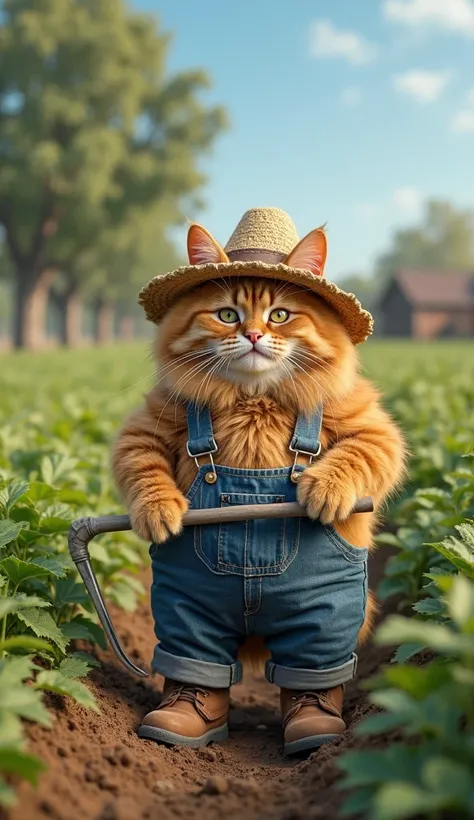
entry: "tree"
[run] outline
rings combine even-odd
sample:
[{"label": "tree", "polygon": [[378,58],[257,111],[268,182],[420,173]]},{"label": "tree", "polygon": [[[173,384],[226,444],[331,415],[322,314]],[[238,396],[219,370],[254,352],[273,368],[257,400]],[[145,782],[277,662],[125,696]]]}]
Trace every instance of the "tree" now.
[{"label": "tree", "polygon": [[159,203],[165,203],[169,221],[156,230],[158,239],[190,209],[199,204],[198,193],[206,179],[196,164],[200,155],[210,149],[225,120],[221,108],[208,108],[200,101],[200,92],[209,84],[203,72],[187,72],[168,79],[165,70],[169,37],[160,32],[154,19],[128,11],[121,0],[19,0],[4,0],[0,29],[0,216],[14,269],[15,297],[14,345],[31,347],[41,342],[48,292],[61,273],[63,286],[60,292],[67,305],[68,316],[75,299],[76,317],[80,296],[97,274],[94,268],[96,255],[103,259],[102,236],[115,236],[116,246],[132,242],[138,213],[147,222]]},{"label": "tree", "polygon": [[404,267],[419,268],[427,268],[433,270],[474,270],[474,212],[457,210],[450,202],[431,200],[426,203],[424,215],[420,226],[397,231],[393,238],[391,248],[378,259],[376,266],[376,277],[378,281],[385,281],[396,270]]},{"label": "tree", "polygon": [[430,200],[425,205],[424,214],[420,225],[396,231],[391,242],[391,247],[376,260],[374,272],[369,276],[353,274],[347,276],[337,282],[342,289],[355,294],[363,306],[374,315],[376,332],[378,327],[377,319],[381,294],[393,274],[398,270],[404,268],[439,270],[451,271],[456,270],[474,271],[474,212],[459,210],[447,201]]}]

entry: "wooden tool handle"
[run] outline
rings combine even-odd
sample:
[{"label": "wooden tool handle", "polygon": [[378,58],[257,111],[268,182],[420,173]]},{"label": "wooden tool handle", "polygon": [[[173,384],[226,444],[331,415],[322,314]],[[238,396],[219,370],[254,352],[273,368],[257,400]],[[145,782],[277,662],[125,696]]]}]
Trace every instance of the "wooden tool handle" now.
[{"label": "wooden tool handle", "polygon": [[[194,510],[189,511],[183,518],[183,526],[190,526],[260,519],[287,518],[307,517],[307,511],[297,502],[282,502],[282,503],[248,505],[240,505]],[[370,496],[358,499],[352,513],[365,513],[374,511],[373,500]]]}]

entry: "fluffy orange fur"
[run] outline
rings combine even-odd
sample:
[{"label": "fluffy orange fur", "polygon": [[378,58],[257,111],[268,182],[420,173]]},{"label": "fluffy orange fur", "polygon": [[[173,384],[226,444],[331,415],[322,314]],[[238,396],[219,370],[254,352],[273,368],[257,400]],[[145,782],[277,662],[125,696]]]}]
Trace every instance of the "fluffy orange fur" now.
[{"label": "fluffy orange fur", "polygon": [[[154,349],[158,365],[156,384],[146,397],[144,407],[129,417],[115,442],[112,471],[130,515],[135,533],[147,541],[161,542],[180,531],[188,504],[185,495],[195,475],[196,466],[185,450],[187,437],[185,403],[189,398],[209,404],[219,451],[218,463],[241,468],[268,468],[292,465],[293,456],[288,447],[298,411],[311,411],[321,400],[324,404],[321,456],[301,474],[297,495],[311,517],[334,525],[340,534],[355,546],[373,546],[373,535],[381,505],[403,477],[405,448],[401,432],[381,405],[377,389],[359,374],[357,353],[337,315],[318,297],[293,285],[250,277],[209,282],[182,296],[161,322]],[[242,659],[253,665],[266,657],[263,641],[250,641],[242,649]],[[374,499],[375,513],[350,515],[357,497],[370,495]],[[359,636],[361,642],[368,637],[377,606],[370,594],[365,622]],[[262,334],[256,348],[249,351],[248,333]],[[289,315],[281,324],[275,310]]]}]

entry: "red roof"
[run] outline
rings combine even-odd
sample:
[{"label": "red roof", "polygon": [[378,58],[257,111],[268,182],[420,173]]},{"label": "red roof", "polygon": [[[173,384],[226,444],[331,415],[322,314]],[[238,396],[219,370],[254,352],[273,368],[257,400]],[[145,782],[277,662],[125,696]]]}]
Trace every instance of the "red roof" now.
[{"label": "red roof", "polygon": [[474,307],[474,274],[457,271],[437,271],[410,269],[402,269],[397,272],[393,279],[399,286],[407,299],[414,307],[454,309]]}]

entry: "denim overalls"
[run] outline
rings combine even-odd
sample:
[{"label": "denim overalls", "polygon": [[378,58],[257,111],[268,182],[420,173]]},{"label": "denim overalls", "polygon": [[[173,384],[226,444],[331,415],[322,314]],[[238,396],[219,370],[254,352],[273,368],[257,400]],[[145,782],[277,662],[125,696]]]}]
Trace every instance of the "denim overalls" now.
[{"label": "denim overalls", "polygon": [[[241,680],[242,671],[237,652],[248,635],[263,636],[272,659],[266,663],[266,678],[279,686],[294,689],[322,689],[344,683],[355,675],[357,659],[354,650],[364,617],[367,589],[367,549],[351,546],[332,528],[306,518],[245,521],[185,528],[179,536],[170,538],[165,544],[151,546],[153,577],[151,600],[158,645],[155,650],[152,669],[173,680],[215,688],[226,687]],[[210,463],[201,466],[187,494],[191,509],[296,501],[296,474],[305,469],[296,463],[298,452],[314,458],[320,454],[321,405],[309,420],[299,415],[290,448],[295,455],[294,467],[255,470],[214,465],[212,454],[217,452],[209,410],[190,403],[187,408],[189,457],[209,457]]]}]

